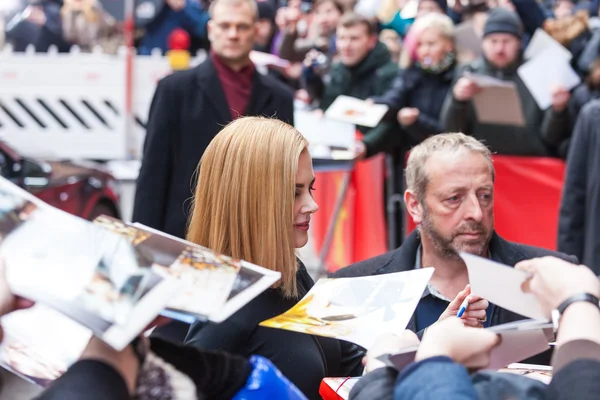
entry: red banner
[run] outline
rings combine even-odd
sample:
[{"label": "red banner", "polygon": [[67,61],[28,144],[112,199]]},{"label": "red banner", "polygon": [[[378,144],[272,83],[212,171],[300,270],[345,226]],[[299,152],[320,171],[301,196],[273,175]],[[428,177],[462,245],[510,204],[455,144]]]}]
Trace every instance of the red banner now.
[{"label": "red banner", "polygon": [[[357,164],[351,175],[350,183],[338,218],[326,263],[329,271],[334,271],[344,266],[384,253],[387,249],[385,216],[384,211],[384,190],[385,160],[382,154]],[[332,216],[338,194],[343,183],[344,172],[325,172],[316,174],[316,189],[314,193],[315,199],[320,208],[319,212],[312,218],[312,233],[318,254],[322,245],[325,239],[327,228]]]}]

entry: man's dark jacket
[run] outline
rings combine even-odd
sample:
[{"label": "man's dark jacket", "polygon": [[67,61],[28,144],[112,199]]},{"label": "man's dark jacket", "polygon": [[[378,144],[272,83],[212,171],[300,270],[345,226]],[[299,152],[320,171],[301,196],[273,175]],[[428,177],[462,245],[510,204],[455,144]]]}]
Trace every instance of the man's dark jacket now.
[{"label": "man's dark jacket", "polygon": [[[398,67],[392,60],[389,52],[383,43],[378,42],[374,49],[368,53],[364,60],[354,67],[348,67],[340,62],[334,64],[330,72],[330,80],[324,88],[324,93],[319,105],[322,110],[326,110],[338,96],[343,95],[364,99],[384,94],[391,86],[398,73]],[[393,136],[399,134],[396,121],[383,121],[373,128],[359,126],[358,129],[364,134],[363,141],[366,145],[368,157],[390,149],[399,140]]]},{"label": "man's dark jacket", "polygon": [[585,265],[592,269],[596,275],[600,275],[600,156],[600,100],[594,100],[584,106],[580,114],[572,138],[568,158],[560,210],[558,236],[558,250],[564,252],[575,255]]},{"label": "man's dark jacket", "polygon": [[[333,273],[331,277],[347,277],[366,276],[407,271],[414,269],[417,251],[420,244],[419,232],[413,231],[398,249],[376,257],[351,265]],[[577,263],[577,258],[548,250],[544,249],[510,242],[503,239],[495,232],[490,242],[490,250],[493,261],[507,265],[511,267],[521,261],[544,256],[555,256],[572,263]],[[527,318],[499,307],[495,307],[491,317],[492,326],[524,319]],[[406,329],[416,331],[416,321],[413,315]]]},{"label": "man's dark jacket", "polygon": [[[181,238],[185,236],[192,195],[195,185],[194,173],[201,157],[209,143],[221,129],[231,121],[232,117],[218,75],[212,62],[209,57],[205,62],[192,69],[175,73],[161,80],[158,85],[151,105],[146,138],[144,145],[142,164],[137,184],[133,216],[133,221],[138,222]],[[270,77],[261,75],[256,71],[249,103],[244,115],[273,117],[293,124],[293,93],[281,83]]]}]

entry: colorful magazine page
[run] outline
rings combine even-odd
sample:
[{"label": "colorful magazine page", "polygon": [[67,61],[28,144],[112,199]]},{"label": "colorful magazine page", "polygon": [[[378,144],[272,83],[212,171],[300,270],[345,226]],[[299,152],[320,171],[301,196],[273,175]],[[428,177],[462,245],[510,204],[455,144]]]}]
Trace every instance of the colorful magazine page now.
[{"label": "colorful magazine page", "polygon": [[57,310],[92,330],[96,335],[117,350],[122,349],[150,323],[165,306],[168,299],[178,291],[181,284],[178,280],[163,276],[150,269],[143,254],[122,237],[84,220],[49,206],[2,177],[0,181],[0,260],[5,263],[7,281],[13,293],[51,307]]},{"label": "colorful magazine page", "polygon": [[197,319],[207,319],[217,323],[222,322],[280,279],[280,273],[240,260],[218,254],[206,248],[137,223],[126,225],[151,236],[135,245],[147,252],[153,260],[160,260],[161,264],[156,263],[155,268],[182,281],[183,287],[181,292],[171,299],[166,310],[161,314],[187,322]]},{"label": "colorful magazine page", "polygon": [[388,106],[380,104],[371,104],[363,100],[343,95],[339,95],[336,99],[325,112],[325,116],[330,119],[345,122],[359,126],[372,127],[377,126],[388,110]]},{"label": "colorful magazine page", "polygon": [[367,349],[371,347],[380,335],[391,332],[400,332],[405,329],[433,273],[433,268],[425,268],[411,271],[365,277],[328,279],[321,279],[314,286],[295,306],[283,314],[262,322],[260,326],[282,329],[344,340],[357,344]]},{"label": "colorful magazine page", "polygon": [[59,377],[68,369],[70,365],[77,361],[92,336],[92,332],[76,322],[49,307],[38,304],[29,309],[17,311],[2,317],[1,322],[4,334],[0,349],[0,366],[30,382],[46,388],[50,383]]},{"label": "colorful magazine page", "polygon": [[172,239],[155,233],[141,227],[129,225],[117,219],[104,216],[100,216],[93,222],[98,226],[105,228],[126,238],[137,251],[144,255],[149,269],[162,276],[168,276],[178,279],[181,283],[180,290],[177,295],[169,300],[167,307],[176,310],[183,310],[197,317],[210,316],[222,308],[231,291],[240,268],[239,262],[186,242]]}]

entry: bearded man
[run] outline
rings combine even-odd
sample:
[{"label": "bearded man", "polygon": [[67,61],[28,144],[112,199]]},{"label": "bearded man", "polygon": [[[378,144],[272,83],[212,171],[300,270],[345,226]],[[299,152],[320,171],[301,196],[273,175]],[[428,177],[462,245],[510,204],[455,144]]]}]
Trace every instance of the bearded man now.
[{"label": "bearded man", "polygon": [[[406,208],[418,227],[398,249],[380,256],[351,265],[336,272],[331,277],[352,277],[399,272],[424,267],[435,267],[435,272],[407,328],[416,332],[421,337],[426,328],[436,322],[457,314],[462,302],[470,295],[468,271],[458,252],[465,252],[487,258],[506,265],[513,266],[520,261],[543,256],[555,256],[576,264],[577,258],[539,248],[509,242],[501,238],[494,230],[494,183],[495,173],[490,150],[475,138],[459,133],[448,133],[432,136],[411,150],[406,169],[407,190],[404,195]],[[487,327],[524,319],[524,317],[489,303],[485,300],[471,295],[468,308],[462,317],[464,324],[473,327]]]}]

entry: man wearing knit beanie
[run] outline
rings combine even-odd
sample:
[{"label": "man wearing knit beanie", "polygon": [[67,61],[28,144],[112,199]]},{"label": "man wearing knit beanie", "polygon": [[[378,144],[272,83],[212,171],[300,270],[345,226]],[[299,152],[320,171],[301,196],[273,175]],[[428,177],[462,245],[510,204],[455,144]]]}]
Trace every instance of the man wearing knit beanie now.
[{"label": "man wearing knit beanie", "polygon": [[[569,92],[559,88],[554,92],[552,108],[541,110],[516,71],[522,63],[522,48],[523,26],[517,14],[505,8],[498,7],[491,10],[484,27],[482,44],[483,56],[458,73],[459,78],[448,95],[442,111],[441,119],[447,131],[459,131],[476,137],[484,141],[492,151],[501,154],[532,156],[554,156],[562,139],[568,136],[570,130],[568,110]],[[519,97],[526,126],[517,126],[479,121],[472,99],[484,90],[466,76],[464,72],[492,77],[514,83]],[[498,113],[502,113],[503,105],[499,99],[498,104]]]},{"label": "man wearing knit beanie", "polygon": [[492,9],[484,26],[483,37],[483,48],[486,59],[496,67],[502,69],[517,61],[520,54],[521,44],[523,33],[523,27],[519,18],[515,12],[500,7]]}]

